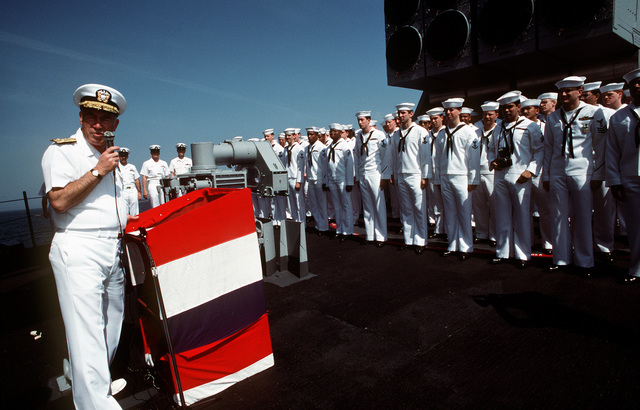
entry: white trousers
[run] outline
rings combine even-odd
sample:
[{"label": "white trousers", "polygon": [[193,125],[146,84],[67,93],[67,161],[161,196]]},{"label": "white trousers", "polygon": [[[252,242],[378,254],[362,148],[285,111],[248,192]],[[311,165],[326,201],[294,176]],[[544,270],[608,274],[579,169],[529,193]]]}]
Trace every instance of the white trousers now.
[{"label": "white trousers", "polygon": [[594,266],[592,231],[592,195],[590,187],[590,177],[582,175],[580,176],[552,176],[550,180],[549,205],[551,210],[552,228],[553,262],[558,265],[567,265],[573,263],[578,267],[590,268]]},{"label": "white trousers", "polygon": [[488,240],[495,240],[495,232],[496,222],[495,218],[496,212],[494,208],[494,174],[480,174],[480,185],[472,192],[472,205],[475,224],[475,228],[476,238]]},{"label": "white trousers", "polygon": [[442,234],[445,232],[445,228],[443,204],[440,184],[434,184],[430,178],[428,185],[428,195],[429,213],[433,218],[435,222],[434,232],[437,234]]},{"label": "white trousers", "polygon": [[360,189],[363,207],[364,222],[367,241],[378,241],[383,242],[387,240],[387,213],[384,192],[380,187],[381,175],[376,173],[368,173],[363,176],[360,181]]},{"label": "white trousers", "polygon": [[322,181],[308,180],[309,187],[308,189],[311,208],[311,212],[313,217],[316,222],[316,226],[318,231],[324,232],[329,230],[326,192],[322,190]]},{"label": "white trousers", "polygon": [[152,209],[153,208],[164,203],[164,195],[159,192],[161,185],[159,181],[150,180],[148,183],[148,193]]},{"label": "white trousers", "polygon": [[119,340],[124,313],[124,302],[125,282],[124,273],[120,265],[119,239],[96,238],[96,233],[82,234],[58,232],[54,235],[49,255],[54,274],[66,335],[71,368],[73,400],[76,409],[121,409],[110,390],[111,379],[109,366],[115,355]]},{"label": "white trousers", "polygon": [[289,210],[291,214],[292,219],[297,222],[306,222],[306,215],[304,197],[304,193],[302,185],[299,190],[295,190],[296,180],[294,179],[289,179],[289,193],[288,200]]},{"label": "white trousers", "polygon": [[592,190],[593,200],[593,241],[597,252],[613,252],[614,248],[614,236],[616,220],[616,202],[611,193],[609,187],[606,187],[604,182],[601,182],[596,189]]},{"label": "white trousers", "polygon": [[472,208],[471,197],[468,191],[468,177],[465,175],[443,175],[441,178],[441,189],[445,214],[446,233],[448,238],[448,251],[473,252],[473,233],[471,221]]},{"label": "white trousers", "polygon": [[405,245],[410,245],[425,246],[427,242],[427,226],[426,199],[425,190],[421,189],[421,175],[417,174],[399,174],[397,177],[401,215]]},{"label": "white trousers", "polygon": [[353,235],[353,211],[350,193],[346,191],[346,184],[343,182],[337,183],[329,180],[328,188],[329,187],[334,207],[336,223],[336,233],[343,235]]},{"label": "white trousers", "polygon": [[531,180],[524,183],[517,183],[520,174],[508,174],[503,171],[496,171],[495,177],[494,202],[496,216],[496,257],[501,258],[508,258],[512,256],[519,260],[528,261],[531,256],[531,215],[530,211],[531,193]]},{"label": "white trousers", "polygon": [[550,250],[552,249],[551,233],[551,217],[548,199],[548,193],[544,189],[541,183],[541,178],[539,177],[532,178],[531,197],[531,203],[530,207],[531,213],[531,224],[532,240],[533,238],[533,213],[534,203],[537,208],[539,215],[539,227],[541,236],[541,240],[543,249]]},{"label": "white trousers", "polygon": [[625,201],[619,202],[621,206],[625,218],[630,249],[630,266],[629,275],[636,276],[640,276],[640,177],[622,177],[622,184],[625,190],[626,197]]},{"label": "white trousers", "polygon": [[138,193],[137,189],[134,185],[133,187],[126,187],[123,191],[123,198],[125,201],[127,212],[128,216],[129,215],[135,216],[139,214]]}]

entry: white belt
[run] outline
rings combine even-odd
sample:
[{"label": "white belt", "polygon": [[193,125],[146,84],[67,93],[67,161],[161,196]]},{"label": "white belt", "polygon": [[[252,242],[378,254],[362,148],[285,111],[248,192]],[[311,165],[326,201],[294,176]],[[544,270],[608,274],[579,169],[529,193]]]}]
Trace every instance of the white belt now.
[{"label": "white belt", "polygon": [[57,229],[55,234],[68,234],[81,236],[85,236],[93,238],[113,239],[117,239],[120,235],[120,231],[114,230],[79,230],[61,229]]}]

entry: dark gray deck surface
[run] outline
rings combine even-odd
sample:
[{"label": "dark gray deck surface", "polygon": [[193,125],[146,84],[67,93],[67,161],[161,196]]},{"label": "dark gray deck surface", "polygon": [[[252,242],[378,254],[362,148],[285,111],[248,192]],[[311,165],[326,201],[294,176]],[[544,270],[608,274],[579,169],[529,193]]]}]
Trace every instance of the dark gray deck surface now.
[{"label": "dark gray deck surface", "polygon": [[[565,409],[570,408],[640,408],[640,285],[622,285],[616,280],[628,267],[628,251],[619,252],[614,266],[598,265],[596,278],[586,279],[570,272],[547,274],[543,269],[551,260],[537,256],[529,268],[520,271],[512,265],[489,265],[492,251],[487,245],[479,246],[472,258],[464,262],[439,256],[443,242],[432,242],[433,248],[420,255],[389,245],[379,249],[351,240],[345,242],[309,234],[307,238],[310,270],[316,276],[285,287],[264,283],[276,366],[234,386],[195,408],[252,409],[360,408],[488,408]],[[61,363],[67,352],[52,275],[46,267],[3,274],[0,279],[2,322],[2,383],[0,389],[4,408],[41,408],[64,409],[71,407],[70,394],[60,396],[48,383],[61,373]],[[114,377],[124,376],[130,384],[117,398],[125,408],[171,408],[163,392],[157,392],[146,378],[134,322],[130,316],[125,324],[122,346],[113,370]],[[42,338],[35,341],[30,330],[43,331]]]}]

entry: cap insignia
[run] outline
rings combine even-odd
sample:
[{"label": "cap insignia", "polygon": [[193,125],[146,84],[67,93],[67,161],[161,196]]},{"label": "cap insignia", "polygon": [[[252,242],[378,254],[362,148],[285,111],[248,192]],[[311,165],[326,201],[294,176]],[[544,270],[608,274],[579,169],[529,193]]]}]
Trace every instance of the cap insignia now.
[{"label": "cap insignia", "polygon": [[104,89],[100,89],[96,91],[96,98],[98,102],[106,103],[110,103],[109,102],[111,98],[112,97],[110,92]]}]

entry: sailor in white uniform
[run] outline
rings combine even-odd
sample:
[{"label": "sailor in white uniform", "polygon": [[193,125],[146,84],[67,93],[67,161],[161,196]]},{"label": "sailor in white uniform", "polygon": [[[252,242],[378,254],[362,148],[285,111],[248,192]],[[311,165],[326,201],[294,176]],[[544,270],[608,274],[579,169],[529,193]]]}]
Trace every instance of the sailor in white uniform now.
[{"label": "sailor in white uniform", "polygon": [[316,223],[316,230],[319,235],[327,233],[329,231],[326,195],[322,188],[323,180],[322,152],[327,148],[318,137],[319,135],[317,128],[314,127],[310,130],[308,129],[309,144],[306,149],[306,153],[305,157],[307,162],[306,170],[308,186],[309,202],[312,215]]},{"label": "sailor in white uniform", "polygon": [[464,98],[450,98],[442,103],[447,119],[446,134],[445,138],[437,147],[438,169],[445,212],[446,231],[448,239],[448,249],[441,255],[448,256],[459,251],[459,258],[465,261],[473,249],[472,208],[470,192],[477,188],[479,183],[480,151],[479,141],[474,131],[466,124],[460,121],[460,114]]},{"label": "sailor in white uniform", "polygon": [[531,215],[530,210],[531,196],[531,180],[534,175],[538,175],[544,154],[541,129],[538,125],[525,117],[520,116],[520,95],[509,91],[498,99],[503,120],[499,127],[494,128],[489,146],[488,160],[491,168],[495,170],[494,183],[494,203],[496,214],[496,256],[491,263],[500,263],[514,256],[520,269],[526,267],[531,255]]},{"label": "sailor in white uniform", "polygon": [[121,93],[112,88],[96,84],[87,84],[78,88],[73,97],[74,102],[80,109],[80,128],[71,138],[56,140],[54,144],[48,147],[42,158],[42,167],[46,193],[50,203],[51,219],[55,232],[51,245],[49,256],[54,275],[64,324],[71,369],[73,400],[76,409],[121,409],[118,403],[112,395],[111,378],[109,366],[114,358],[119,341],[124,314],[125,277],[120,260],[121,243],[119,239],[128,219],[122,195],[122,176],[118,169],[118,146],[106,147],[104,132],[116,130],[119,122],[118,116],[125,112],[126,102]]},{"label": "sailor in white uniform", "polygon": [[427,130],[411,121],[415,104],[411,103],[403,103],[396,106],[401,126],[393,134],[389,151],[389,160],[392,172],[390,180],[398,185],[401,214],[401,219],[403,227],[404,247],[412,246],[417,254],[424,252],[428,237],[427,224],[426,193],[427,179],[431,177],[432,170],[430,154],[430,141]]},{"label": "sailor in white uniform", "polygon": [[140,176],[134,164],[128,163],[128,158],[130,151],[127,147],[122,147],[119,151],[119,163],[118,167],[123,179],[123,199],[125,200],[127,208],[127,214],[134,216],[139,214],[139,205],[138,201],[142,198],[140,182],[139,178]]},{"label": "sailor in white uniform", "polygon": [[303,182],[305,165],[304,158],[304,150],[301,145],[295,128],[286,128],[285,133],[288,144],[284,153],[284,163],[288,173],[289,191],[288,204],[291,217],[295,222],[306,222],[305,206],[302,186]]},{"label": "sailor in white uniform", "polygon": [[330,127],[332,141],[331,145],[324,150],[323,161],[323,189],[329,189],[333,201],[337,228],[336,229],[336,234],[342,242],[349,236],[353,234],[353,211],[350,193],[355,182],[355,170],[352,151],[349,146],[346,140],[347,133],[341,124],[333,123]]},{"label": "sailor in white uniform", "polygon": [[640,102],[640,68],[625,74],[624,78],[628,85],[633,101],[627,107],[620,109],[611,117],[606,143],[606,156],[605,160],[606,172],[606,184],[611,190],[613,195],[620,203],[626,220],[630,251],[630,268],[628,274],[623,280],[627,283],[640,283],[640,143]]},{"label": "sailor in white uniform", "polygon": [[438,160],[437,156],[438,152],[436,148],[438,140],[443,141],[445,138],[444,111],[443,107],[435,107],[426,112],[430,118],[431,124],[431,129],[428,137],[430,141],[430,153],[432,169],[432,177],[428,179],[427,191],[428,213],[433,220],[434,224],[434,229],[433,234],[428,238],[444,237],[445,233],[445,228],[443,203],[441,189],[440,177],[436,165]]},{"label": "sailor in white uniform", "polygon": [[[543,186],[549,193],[549,203],[552,215],[553,265],[548,266],[548,271],[555,271],[573,263],[577,267],[587,276],[590,276],[590,270],[594,265],[592,226],[592,198],[590,183],[593,170],[593,136],[596,132],[596,127],[602,125],[601,120],[606,121],[600,108],[580,101],[585,77],[571,76],[556,83],[559,93],[561,108],[550,114],[547,118],[544,136],[544,147]],[[569,223],[571,217],[571,230]]]},{"label": "sailor in white uniform", "polygon": [[[391,218],[400,218],[401,213],[400,210],[400,204],[398,198],[398,191],[397,184],[388,184],[389,197],[389,201],[391,208]],[[384,117],[385,123],[384,127],[383,127],[386,134],[387,143],[387,147],[389,147],[391,143],[391,137],[395,132],[398,126],[396,120],[397,112],[388,114]]]},{"label": "sailor in white uniform", "polygon": [[472,201],[475,226],[476,242],[483,241],[495,243],[496,212],[494,208],[494,170],[489,168],[489,162],[488,158],[489,146],[496,123],[499,107],[499,102],[485,102],[481,107],[483,112],[482,123],[482,127],[475,130],[480,146],[480,176],[478,188],[473,191],[472,196]]},{"label": "sailor in white uniform", "polygon": [[146,199],[150,199],[150,203],[152,208],[164,203],[164,195],[160,193],[161,179],[171,176],[167,163],[159,158],[161,149],[160,145],[154,144],[149,147],[151,156],[151,158],[143,163],[140,173],[143,178],[143,197]]},{"label": "sailor in white uniform", "polygon": [[366,240],[370,243],[374,242],[377,247],[382,246],[387,239],[387,215],[385,198],[383,189],[385,188],[390,175],[389,164],[385,162],[383,144],[386,148],[386,137],[384,133],[371,127],[371,111],[361,111],[355,114],[360,128],[356,133],[354,154],[356,173],[356,182],[360,189],[362,199]]}]

